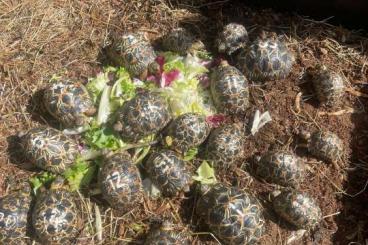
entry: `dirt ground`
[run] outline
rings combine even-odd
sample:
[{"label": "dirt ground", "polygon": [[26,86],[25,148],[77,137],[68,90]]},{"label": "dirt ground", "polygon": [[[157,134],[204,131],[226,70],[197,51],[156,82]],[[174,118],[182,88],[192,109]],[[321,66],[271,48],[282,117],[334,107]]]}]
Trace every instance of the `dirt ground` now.
[{"label": "dirt ground", "polygon": [[[266,233],[260,244],[285,244],[294,231],[291,227],[279,220],[269,208],[268,193],[278,188],[258,181],[247,172],[247,165],[255,155],[260,155],[272,147],[294,150],[306,160],[308,167],[308,175],[300,190],[307,192],[316,199],[322,210],[324,218],[319,228],[291,244],[365,244],[368,237],[368,194],[365,190],[368,183],[368,116],[366,112],[368,93],[368,72],[367,65],[368,40],[362,32],[352,31],[301,16],[275,13],[271,10],[252,9],[240,3],[232,3],[228,1],[154,1],[119,1],[115,0],[71,1],[24,0],[20,1],[2,1],[0,7],[0,195],[5,194],[37,171],[20,154],[17,133],[40,124],[58,125],[43,114],[38,102],[39,91],[53,74],[84,81],[101,69],[103,61],[103,47],[109,43],[110,37],[128,31],[142,30],[148,33],[153,42],[173,27],[185,26],[201,37],[211,51],[214,39],[223,24],[234,21],[246,25],[252,40],[263,30],[283,35],[296,56],[296,63],[290,76],[285,79],[266,82],[264,86],[251,83],[251,107],[245,120],[250,120],[256,109],[270,112],[273,119],[272,123],[266,125],[256,136],[247,137],[245,162],[240,163],[229,172],[217,172],[218,178],[226,183],[236,185],[255,194],[265,206],[267,221]],[[96,233],[85,229],[78,240],[80,244],[90,243],[97,244],[141,244],[152,219],[167,215],[192,231],[193,244],[217,244],[199,223],[193,213],[194,193],[174,199],[152,200],[146,198],[142,205],[128,214],[120,215],[107,208],[101,210],[104,242],[99,242]],[[313,92],[305,81],[305,69],[320,62],[341,73],[346,78],[348,90],[338,107],[332,109],[321,106],[310,96]],[[319,128],[326,129],[337,134],[344,141],[345,155],[338,168],[313,158],[300,147],[297,135],[299,129],[315,130]],[[102,204],[95,196],[86,205],[89,220],[95,220],[94,203]],[[297,96],[300,91],[303,95],[299,104]]]}]

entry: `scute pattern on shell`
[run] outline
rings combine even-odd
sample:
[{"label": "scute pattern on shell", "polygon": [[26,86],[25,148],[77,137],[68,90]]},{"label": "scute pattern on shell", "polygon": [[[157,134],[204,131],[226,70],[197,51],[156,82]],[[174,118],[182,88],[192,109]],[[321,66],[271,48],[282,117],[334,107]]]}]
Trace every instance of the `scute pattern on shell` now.
[{"label": "scute pattern on shell", "polygon": [[218,50],[221,53],[226,53],[230,55],[239,49],[245,46],[245,45],[248,41],[248,34],[245,27],[243,25],[235,23],[231,23],[226,25],[220,33],[216,41]]},{"label": "scute pattern on shell", "polygon": [[204,116],[194,113],[187,113],[178,117],[173,121],[171,122],[169,127],[167,136],[170,136],[172,140],[171,148],[183,153],[187,152],[191,148],[196,147],[203,143],[209,135],[210,131],[210,127],[206,120]]},{"label": "scute pattern on shell", "polygon": [[26,244],[26,242],[30,242],[30,240],[26,239],[27,235],[28,222],[29,214],[31,206],[32,199],[30,191],[30,188],[24,190],[19,190],[0,198],[0,244],[18,244]]},{"label": "scute pattern on shell", "polygon": [[151,230],[148,235],[146,239],[144,244],[147,245],[189,245],[190,243],[188,236],[180,230],[176,229],[175,229],[174,225],[168,225],[164,224],[159,227],[157,227]]},{"label": "scute pattern on shell", "polygon": [[312,134],[309,144],[309,150],[311,154],[320,159],[328,162],[335,163],[341,160],[343,155],[343,142],[338,136],[331,132],[327,131],[317,131]]},{"label": "scute pattern on shell", "polygon": [[198,201],[196,211],[199,216],[203,218],[208,225],[211,231],[226,244],[232,245],[245,244],[255,244],[264,233],[264,220],[261,207],[258,201],[253,196],[234,187],[229,188],[221,184],[216,184],[205,191]]},{"label": "scute pattern on shell", "polygon": [[294,64],[294,56],[291,52],[287,47],[284,42],[279,39],[274,38],[262,39],[258,38],[247,48],[242,49],[237,58],[237,64],[240,70],[245,74],[248,79],[254,80],[277,79],[286,77],[289,74],[293,64]]},{"label": "scute pattern on shell", "polygon": [[124,104],[119,114],[118,120],[122,126],[121,134],[123,138],[125,138],[130,141],[136,141],[144,137],[158,132],[164,128],[169,122],[171,118],[169,110],[168,104],[160,95],[153,92],[144,92],[138,94],[132,99]]},{"label": "scute pattern on shell", "polygon": [[158,152],[153,152],[148,159],[145,164],[145,168],[149,176],[152,181],[160,190],[164,196],[173,196],[177,195],[181,191],[186,190],[189,186],[191,180],[191,176],[190,172],[187,167],[185,162],[176,155],[176,153],[170,150],[162,150]]},{"label": "scute pattern on shell", "polygon": [[263,179],[268,182],[278,184],[284,186],[298,186],[304,178],[305,172],[305,168],[304,164],[301,159],[294,154],[290,152],[286,151],[273,151],[267,153],[262,157],[260,161],[255,164],[255,174],[259,177]]},{"label": "scute pattern on shell", "polygon": [[215,166],[228,166],[235,162],[239,160],[243,157],[244,149],[244,131],[241,124],[228,124],[219,127],[213,130],[210,134],[207,144],[207,153],[209,160],[214,161]]},{"label": "scute pattern on shell", "polygon": [[274,197],[273,204],[274,209],[277,214],[284,219],[295,226],[299,228],[306,229],[311,229],[315,228],[317,224],[321,221],[322,217],[321,211],[315,200],[310,197],[306,194],[291,190],[286,190],[281,192],[278,196]]},{"label": "scute pattern on shell", "polygon": [[193,46],[196,41],[195,37],[187,30],[183,28],[179,27],[174,29],[167,34],[167,35],[163,37],[162,44],[164,50],[175,52],[184,55],[189,52],[189,51]]},{"label": "scute pattern on shell", "polygon": [[58,81],[47,86],[44,92],[43,102],[47,110],[51,115],[65,126],[71,128],[87,124],[90,118],[96,111],[92,100],[86,88],[82,84],[78,82],[64,81]]},{"label": "scute pattern on shell", "polygon": [[129,154],[125,152],[121,152],[113,155],[105,159],[99,174],[99,182],[103,197],[113,208],[120,210],[124,212],[127,212],[134,208],[141,201],[143,196],[142,193],[143,193],[141,181],[138,169],[133,163]]},{"label": "scute pattern on shell", "polygon": [[74,163],[74,161],[79,154],[78,146],[76,142],[72,139],[66,135],[59,131],[55,129],[46,127],[39,127],[29,130],[22,138],[22,146],[25,152],[25,157],[38,167],[44,170],[59,174],[63,172]]},{"label": "scute pattern on shell", "polygon": [[248,81],[238,69],[234,67],[227,64],[221,64],[211,75],[211,82],[210,87],[214,103],[219,111],[225,114],[231,115],[236,114],[244,114],[249,104],[249,92]]}]

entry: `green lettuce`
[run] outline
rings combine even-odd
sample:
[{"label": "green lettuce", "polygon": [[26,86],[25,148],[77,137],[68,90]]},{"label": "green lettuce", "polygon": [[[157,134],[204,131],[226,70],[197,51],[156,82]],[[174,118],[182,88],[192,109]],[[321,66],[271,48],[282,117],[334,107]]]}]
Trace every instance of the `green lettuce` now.
[{"label": "green lettuce", "polygon": [[90,162],[79,159],[77,159],[75,163],[63,173],[64,178],[67,180],[70,187],[70,190],[74,191],[80,189],[81,187],[85,187],[89,185],[89,184],[95,176],[96,170],[97,170],[97,166],[94,162]]},{"label": "green lettuce", "polygon": [[55,174],[48,172],[42,172],[42,173],[35,176],[31,177],[29,181],[30,183],[34,194],[36,195],[40,187],[41,188],[43,186],[47,186],[49,185],[55,180],[56,176]]},{"label": "green lettuce", "polygon": [[217,181],[215,176],[215,172],[214,170],[207,161],[203,161],[201,165],[199,167],[196,172],[198,174],[195,176],[193,176],[193,179],[201,183],[202,184],[215,184]]},{"label": "green lettuce", "polygon": [[118,134],[111,128],[105,125],[99,125],[95,122],[92,122],[90,127],[84,134],[84,139],[89,147],[93,148],[94,149],[105,149],[116,150],[124,146],[125,144]]}]

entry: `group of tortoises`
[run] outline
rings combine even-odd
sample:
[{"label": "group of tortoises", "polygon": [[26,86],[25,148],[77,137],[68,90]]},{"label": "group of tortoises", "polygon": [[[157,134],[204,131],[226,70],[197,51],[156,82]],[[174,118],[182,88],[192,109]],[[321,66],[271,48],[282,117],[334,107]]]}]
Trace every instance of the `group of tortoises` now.
[{"label": "group of tortoises", "polygon": [[[207,158],[215,168],[226,168],[243,160],[246,129],[241,123],[225,123],[214,129],[205,116],[197,113],[186,113],[175,118],[170,115],[168,104],[159,94],[151,91],[139,91],[135,97],[127,102],[118,110],[114,128],[125,141],[134,143],[150,134],[161,134],[163,139],[169,137],[171,142],[152,152],[142,164],[142,168],[165,197],[172,197],[189,190],[192,181],[192,171],[182,157],[192,147],[204,146]],[[224,60],[212,68],[210,89],[216,109],[225,115],[234,118],[245,113],[249,105],[249,81],[259,82],[286,77],[290,72],[295,60],[285,41],[278,37],[257,38],[251,42],[245,27],[239,24],[232,23],[225,26],[218,36],[216,43],[219,53],[223,53],[236,61],[234,67]],[[78,200],[62,178],[57,178],[49,189],[33,198],[27,188],[0,198],[0,241],[5,244],[20,243],[30,228],[41,242],[47,244],[67,244],[73,242],[82,224],[78,209]],[[225,244],[255,244],[265,232],[265,222],[262,205],[254,195],[235,186],[230,187],[222,183],[211,185],[202,184],[197,189],[199,197],[195,204],[196,213],[214,235]],[[281,186],[281,192],[273,196],[274,211],[283,219],[298,228],[310,230],[315,228],[322,219],[321,211],[314,199],[299,191],[298,187],[306,172],[306,163],[292,151],[278,150],[268,152],[253,164],[252,174],[261,180]],[[130,154],[124,150],[105,155],[98,177],[99,186],[103,197],[112,208],[128,213],[142,200],[143,192],[139,167],[133,164]],[[56,129],[48,127],[37,127],[21,135],[22,146],[27,159],[41,169],[58,174],[62,173],[84,154],[74,138]],[[86,89],[80,82],[60,81],[47,86],[44,94],[43,102],[49,113],[65,127],[74,127],[87,124],[96,112],[93,102]],[[130,33],[123,36],[112,52],[119,51],[119,63],[127,68],[131,76],[143,79],[149,74],[157,72],[154,49],[141,33]],[[332,132],[318,131],[303,135],[308,142],[308,151],[316,157],[331,162],[341,159],[343,148],[342,141]],[[312,74],[317,96],[321,103],[334,105],[342,94],[344,83],[339,75],[325,68],[314,68]],[[163,49],[183,54],[190,53],[194,55],[205,47],[202,43],[183,28],[176,28],[163,39],[162,45]],[[164,221],[162,225],[154,228],[147,236],[146,244],[190,244],[188,233],[168,221]]]}]

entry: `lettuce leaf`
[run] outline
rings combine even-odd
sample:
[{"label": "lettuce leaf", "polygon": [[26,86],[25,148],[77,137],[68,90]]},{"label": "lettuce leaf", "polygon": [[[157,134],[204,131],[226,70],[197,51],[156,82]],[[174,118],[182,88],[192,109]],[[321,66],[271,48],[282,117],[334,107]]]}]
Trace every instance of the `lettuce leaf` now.
[{"label": "lettuce leaf", "polygon": [[48,172],[42,172],[42,173],[30,178],[30,180],[29,180],[34,194],[36,195],[40,187],[41,188],[43,186],[47,186],[49,185],[55,180],[56,176],[55,174]]},{"label": "lettuce leaf", "polygon": [[94,177],[97,169],[97,165],[92,162],[89,162],[81,160],[82,159],[77,159],[75,163],[63,173],[64,178],[67,180],[70,187],[70,190],[73,191],[80,189],[82,187],[88,186]]},{"label": "lettuce leaf", "polygon": [[115,72],[115,69],[117,68],[112,67],[108,67],[104,69],[104,71],[99,73],[96,77],[92,78],[89,79],[87,84],[86,87],[90,94],[95,104],[97,105],[100,99],[101,94],[105,87],[108,83],[110,81],[109,77],[109,73],[111,72]]},{"label": "lettuce leaf", "polygon": [[84,134],[84,139],[89,147],[93,148],[94,149],[106,149],[116,150],[124,146],[125,144],[123,141],[115,131],[111,128],[104,125],[100,126],[95,122],[92,122],[92,123],[89,129]]},{"label": "lettuce leaf", "polygon": [[201,183],[202,184],[215,184],[217,181],[215,176],[215,172],[213,168],[209,165],[207,161],[203,161],[201,165],[199,167],[196,172],[198,174],[195,176],[193,176],[193,179]]}]

